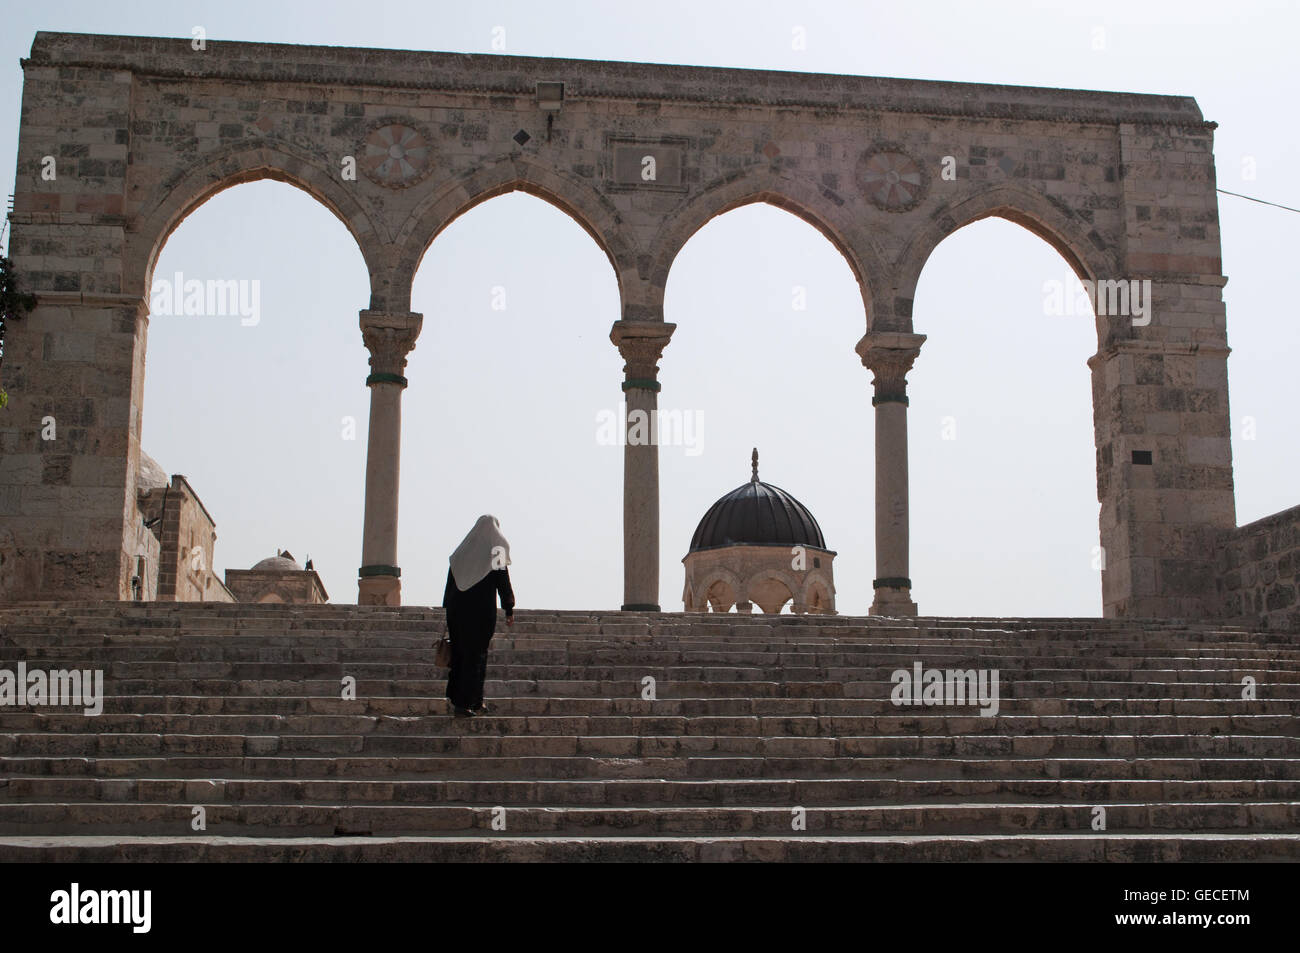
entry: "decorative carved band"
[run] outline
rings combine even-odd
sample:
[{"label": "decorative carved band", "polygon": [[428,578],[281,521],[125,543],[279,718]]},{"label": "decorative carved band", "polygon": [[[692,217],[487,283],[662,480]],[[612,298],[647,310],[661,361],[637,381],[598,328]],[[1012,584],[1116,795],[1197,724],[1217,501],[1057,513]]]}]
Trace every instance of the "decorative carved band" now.
[{"label": "decorative carved band", "polygon": [[912,584],[909,577],[884,577],[882,578],[873,579],[873,589],[890,588],[897,588],[910,589]]},{"label": "decorative carved band", "polygon": [[358,571],[360,577],[364,578],[368,577],[385,576],[400,577],[401,571],[399,567],[381,564],[361,566]]},{"label": "decorative carved band", "polygon": [[38,304],[68,307],[82,306],[101,307],[135,307],[148,311],[150,302],[148,297],[135,294],[122,293],[68,291],[41,291],[38,295]]}]

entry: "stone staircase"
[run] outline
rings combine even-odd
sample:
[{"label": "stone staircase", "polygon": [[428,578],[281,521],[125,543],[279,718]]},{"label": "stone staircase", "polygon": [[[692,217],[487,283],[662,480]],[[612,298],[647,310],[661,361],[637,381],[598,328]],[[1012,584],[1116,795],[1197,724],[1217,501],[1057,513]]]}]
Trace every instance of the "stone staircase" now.
[{"label": "stone staircase", "polygon": [[[582,860],[1057,861],[1300,860],[1300,644],[1295,633],[1262,633],[1220,625],[1061,619],[1022,620],[831,618],[521,611],[513,628],[498,625],[486,692],[496,710],[469,721],[450,718],[432,645],[444,628],[441,610],[424,608],[75,602],[0,606],[0,669],[103,669],[104,713],[38,706],[0,708],[0,860],[578,861]],[[999,714],[981,718],[976,705],[900,707],[891,702],[891,673],[920,661],[926,669],[997,669]],[[1244,677],[1256,679],[1258,700],[1242,700]],[[343,697],[346,677],[355,678],[355,700]],[[205,830],[191,826],[198,807],[205,811]]]}]

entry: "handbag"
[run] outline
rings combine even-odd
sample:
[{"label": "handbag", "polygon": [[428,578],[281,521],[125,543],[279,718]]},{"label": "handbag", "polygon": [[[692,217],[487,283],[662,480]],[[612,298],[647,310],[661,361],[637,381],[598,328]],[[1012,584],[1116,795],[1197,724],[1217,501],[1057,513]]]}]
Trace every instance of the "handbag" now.
[{"label": "handbag", "polygon": [[451,663],[451,644],[448,636],[443,636],[437,643],[435,651],[435,663],[437,667],[449,668]]}]

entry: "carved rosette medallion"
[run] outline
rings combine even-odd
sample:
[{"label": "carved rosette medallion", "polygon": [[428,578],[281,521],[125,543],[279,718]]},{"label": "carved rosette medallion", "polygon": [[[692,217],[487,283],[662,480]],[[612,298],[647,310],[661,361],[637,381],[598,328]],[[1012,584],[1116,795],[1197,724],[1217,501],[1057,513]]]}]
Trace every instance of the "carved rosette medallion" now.
[{"label": "carved rosette medallion", "polygon": [[859,162],[858,183],[864,194],[880,209],[891,212],[905,212],[916,206],[924,195],[928,184],[924,168],[916,159],[904,152],[894,148],[879,147],[867,152]]},{"label": "carved rosette medallion", "polygon": [[424,178],[432,169],[432,151],[427,138],[419,129],[400,120],[384,120],[372,129],[361,144],[360,166],[371,180],[382,186],[397,189],[409,187]]}]

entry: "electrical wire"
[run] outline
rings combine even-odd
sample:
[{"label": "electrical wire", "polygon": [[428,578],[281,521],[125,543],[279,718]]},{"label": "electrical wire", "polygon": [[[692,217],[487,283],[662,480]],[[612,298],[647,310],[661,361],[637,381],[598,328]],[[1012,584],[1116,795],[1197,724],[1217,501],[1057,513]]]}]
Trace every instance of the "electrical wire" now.
[{"label": "electrical wire", "polygon": [[1300,213],[1300,209],[1290,207],[1277,203],[1230,191],[1222,189],[1215,189],[1219,193],[1238,197],[1259,203],[1283,209],[1288,211]]}]

